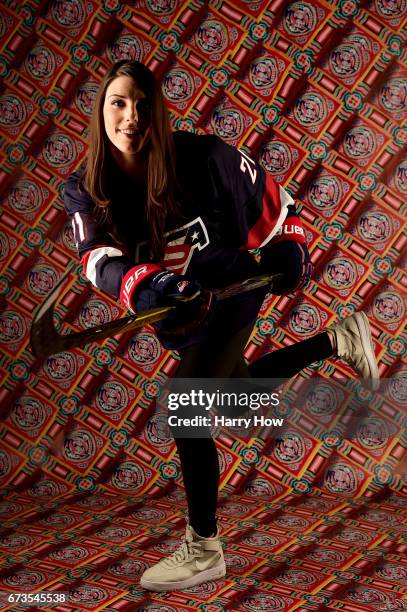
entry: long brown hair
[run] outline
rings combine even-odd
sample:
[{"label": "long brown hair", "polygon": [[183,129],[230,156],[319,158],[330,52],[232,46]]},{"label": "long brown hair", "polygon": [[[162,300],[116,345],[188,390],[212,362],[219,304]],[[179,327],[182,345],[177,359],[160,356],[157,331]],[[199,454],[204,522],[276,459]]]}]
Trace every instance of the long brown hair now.
[{"label": "long brown hair", "polygon": [[100,85],[90,123],[89,148],[82,182],[95,204],[94,214],[97,220],[108,224],[112,224],[111,205],[106,181],[112,162],[112,158],[103,120],[103,108],[106,91],[110,83],[118,76],[130,76],[146,96],[151,106],[151,136],[148,153],[147,194],[147,204],[146,215],[149,226],[149,244],[154,259],[158,260],[163,257],[165,245],[164,232],[166,216],[175,214],[177,210],[175,199],[175,152],[168,112],[164,102],[161,86],[149,69],[138,61],[121,60],[115,63],[106,73]]}]

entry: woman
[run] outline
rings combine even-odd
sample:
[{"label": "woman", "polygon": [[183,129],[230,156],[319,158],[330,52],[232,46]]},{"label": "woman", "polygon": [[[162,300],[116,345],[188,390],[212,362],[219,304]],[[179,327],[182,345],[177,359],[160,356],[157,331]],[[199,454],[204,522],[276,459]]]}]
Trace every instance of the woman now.
[{"label": "woman", "polygon": [[[65,191],[66,210],[72,218],[75,238],[85,274],[93,284],[120,299],[127,308],[138,311],[166,304],[178,305],[176,314],[157,326],[157,334],[165,348],[178,348],[181,358],[177,377],[290,377],[312,362],[336,355],[349,360],[361,377],[374,379],[378,376],[367,319],[361,312],[302,343],[271,353],[247,367],[242,354],[266,291],[262,289],[242,294],[217,303],[209,314],[204,290],[223,286],[267,272],[282,274],[272,291],[281,294],[298,288],[308,280],[311,266],[300,221],[296,214],[292,198],[280,187],[248,156],[225,144],[218,137],[178,132],[172,135],[160,86],[146,67],[137,62],[119,61],[107,72],[100,87],[90,127],[90,144],[85,168],[69,177]],[[216,447],[212,439],[178,439],[177,443],[188,502],[189,516],[185,540],[174,554],[146,571],[141,580],[142,586],[154,590],[171,590],[185,588],[225,575],[225,566],[215,517],[219,471]],[[249,250],[260,248],[260,261],[256,260]]]}]

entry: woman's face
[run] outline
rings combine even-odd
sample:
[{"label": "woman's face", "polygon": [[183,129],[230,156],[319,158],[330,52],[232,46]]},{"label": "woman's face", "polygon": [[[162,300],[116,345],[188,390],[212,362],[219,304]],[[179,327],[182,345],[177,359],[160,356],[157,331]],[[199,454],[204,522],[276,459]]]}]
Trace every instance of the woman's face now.
[{"label": "woman's face", "polygon": [[151,121],[150,102],[144,93],[138,86],[135,80],[128,76],[117,76],[109,85],[106,91],[103,111],[104,127],[111,144],[112,153],[118,161],[123,157],[128,161],[135,161],[134,156],[140,154],[150,140],[150,127]]}]

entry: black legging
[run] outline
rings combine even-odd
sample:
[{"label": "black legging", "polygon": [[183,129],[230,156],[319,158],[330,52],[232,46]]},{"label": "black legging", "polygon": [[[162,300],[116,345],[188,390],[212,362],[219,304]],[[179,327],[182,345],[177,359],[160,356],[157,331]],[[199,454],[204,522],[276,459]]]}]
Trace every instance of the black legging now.
[{"label": "black legging", "polygon": [[[208,340],[180,351],[181,361],[176,374],[176,378],[245,378],[249,377],[262,378],[290,378],[312,363],[332,356],[333,350],[327,333],[323,332],[311,338],[267,354],[248,366],[243,359],[243,351],[253,327],[254,322],[231,337],[225,337],[221,329],[215,329]],[[207,537],[216,532],[216,514],[219,479],[219,467],[217,451],[214,441],[210,438],[175,438],[180,459],[187,499],[190,524],[198,534]]]}]

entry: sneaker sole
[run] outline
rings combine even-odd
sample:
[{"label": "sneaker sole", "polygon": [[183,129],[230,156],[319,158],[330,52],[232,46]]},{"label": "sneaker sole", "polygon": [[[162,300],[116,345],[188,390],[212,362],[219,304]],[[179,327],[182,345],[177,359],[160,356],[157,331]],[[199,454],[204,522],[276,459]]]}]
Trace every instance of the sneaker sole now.
[{"label": "sneaker sole", "polygon": [[369,366],[370,372],[369,385],[374,392],[380,387],[380,378],[375,355],[373,346],[373,342],[371,334],[370,325],[367,317],[364,312],[357,312],[354,316],[359,332],[363,349]]},{"label": "sneaker sole", "polygon": [[223,562],[223,564],[200,572],[188,579],[176,582],[159,582],[146,580],[141,577],[140,584],[143,588],[157,592],[183,590],[195,586],[204,582],[215,580],[224,577],[226,574],[226,566]]}]

